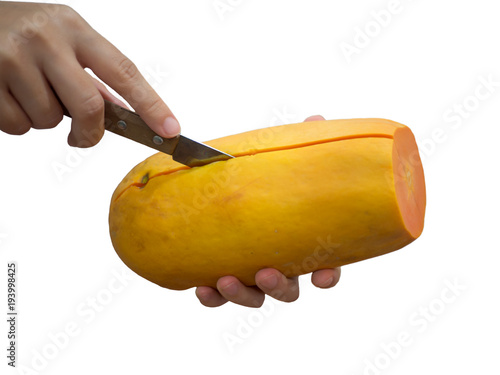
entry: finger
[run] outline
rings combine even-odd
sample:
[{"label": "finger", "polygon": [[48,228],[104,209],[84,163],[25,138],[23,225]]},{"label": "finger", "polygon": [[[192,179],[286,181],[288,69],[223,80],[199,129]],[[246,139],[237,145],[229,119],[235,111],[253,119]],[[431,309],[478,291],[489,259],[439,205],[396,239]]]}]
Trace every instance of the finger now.
[{"label": "finger", "polygon": [[326,119],[323,116],[319,115],[312,115],[314,116],[310,116],[304,120],[304,122],[315,121],[322,121]]},{"label": "finger", "polygon": [[31,121],[14,97],[8,92],[6,88],[0,89],[0,130],[13,135],[22,135],[29,131],[31,127]]},{"label": "finger", "polygon": [[226,303],[228,300],[223,297],[216,289],[206,286],[201,286],[196,288],[196,295],[201,303],[205,306],[210,307],[218,307]]},{"label": "finger", "polygon": [[330,269],[324,269],[318,270],[312,273],[311,278],[312,283],[317,287],[322,288],[330,288],[336,285],[339,281],[341,273],[340,267],[336,268]]},{"label": "finger", "polygon": [[68,54],[61,53],[60,58],[54,57],[59,61],[52,61],[44,66],[44,72],[50,83],[65,106],[71,115],[72,119],[71,131],[68,137],[68,142],[71,146],[82,147],[89,147],[98,143],[104,134],[104,102],[100,93],[93,83],[91,78],[74,59]]},{"label": "finger", "polygon": [[77,47],[77,55],[80,62],[85,66],[89,67],[101,80],[105,82],[124,98],[153,130],[160,135],[164,137],[173,137],[179,134],[180,130],[179,124],[172,112],[142,75],[134,63],[130,60],[108,41],[96,32],[89,39],[81,42]]},{"label": "finger", "polygon": [[9,86],[10,91],[29,118],[33,128],[42,129],[52,128],[61,122],[63,115],[63,111],[52,90],[45,78],[38,69],[24,69],[14,75],[10,75],[7,82]]},{"label": "finger", "polygon": [[299,296],[299,292],[298,277],[288,278],[276,269],[270,268],[266,268],[257,272],[255,278],[257,286],[265,293],[278,300],[285,302],[294,302]]},{"label": "finger", "polygon": [[254,287],[248,287],[243,284],[235,276],[224,276],[219,279],[217,283],[217,288],[220,294],[227,300],[237,304],[249,307],[259,307],[263,304],[265,297],[263,292]]},{"label": "finger", "polygon": [[91,78],[95,86],[101,94],[102,97],[107,100],[124,108],[129,108],[128,105],[112,94],[103,83],[91,76]]}]

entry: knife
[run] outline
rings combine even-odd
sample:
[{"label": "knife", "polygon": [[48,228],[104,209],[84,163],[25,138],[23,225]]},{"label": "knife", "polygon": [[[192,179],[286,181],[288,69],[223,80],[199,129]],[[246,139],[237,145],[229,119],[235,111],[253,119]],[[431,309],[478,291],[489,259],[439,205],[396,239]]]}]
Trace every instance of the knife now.
[{"label": "knife", "polygon": [[[105,106],[105,129],[109,131],[152,148],[172,156],[174,160],[190,167],[200,166],[214,162],[233,158],[233,156],[218,150],[202,143],[197,142],[181,135],[171,138],[164,138],[154,132],[142,119],[139,115],[134,112],[106,100],[104,100]],[[63,106],[65,115],[71,117],[69,113]]]}]

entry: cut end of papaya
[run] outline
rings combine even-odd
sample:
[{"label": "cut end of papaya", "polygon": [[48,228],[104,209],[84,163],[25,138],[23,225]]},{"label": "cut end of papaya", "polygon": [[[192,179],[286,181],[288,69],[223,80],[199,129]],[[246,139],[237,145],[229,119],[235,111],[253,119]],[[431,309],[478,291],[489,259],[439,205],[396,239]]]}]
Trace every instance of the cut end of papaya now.
[{"label": "cut end of papaya", "polygon": [[426,201],[425,184],[423,168],[414,136],[409,128],[404,127],[396,130],[394,134],[393,161],[393,172],[396,195],[401,216],[405,226],[413,238],[419,237],[423,230]]}]

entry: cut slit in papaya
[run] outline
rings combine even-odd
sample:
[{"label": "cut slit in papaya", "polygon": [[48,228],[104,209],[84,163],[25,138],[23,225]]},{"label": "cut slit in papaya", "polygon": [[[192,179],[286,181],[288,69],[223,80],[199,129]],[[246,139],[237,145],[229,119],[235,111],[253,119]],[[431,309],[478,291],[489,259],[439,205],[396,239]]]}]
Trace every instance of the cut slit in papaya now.
[{"label": "cut slit in papaya", "polygon": [[[234,158],[249,156],[270,152],[274,152],[299,148],[311,146],[319,144],[339,141],[351,139],[364,138],[387,138],[392,139],[392,137],[387,135],[382,135],[366,134],[368,135],[355,136],[347,137],[330,139],[319,141],[306,143],[302,143],[289,146],[284,146],[271,148],[261,149],[250,152],[244,152],[233,154]],[[141,180],[141,182],[136,182],[132,183],[123,189],[123,191],[116,196],[115,199],[118,199],[125,190],[132,187],[137,187],[141,188],[145,186],[147,182],[156,177],[163,176],[179,171],[184,170],[191,169],[190,167],[183,165],[179,164],[177,168],[170,169],[164,172],[160,172],[150,176],[148,171],[145,176],[149,177],[145,180],[144,176]]]}]

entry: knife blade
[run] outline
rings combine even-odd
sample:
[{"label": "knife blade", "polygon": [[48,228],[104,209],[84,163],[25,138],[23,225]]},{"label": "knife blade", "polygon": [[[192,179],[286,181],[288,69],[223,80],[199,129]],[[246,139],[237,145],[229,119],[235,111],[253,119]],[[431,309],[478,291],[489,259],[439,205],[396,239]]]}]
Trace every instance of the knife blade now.
[{"label": "knife blade", "polygon": [[197,142],[189,138],[179,135],[173,138],[164,138],[155,133],[142,119],[139,115],[134,112],[106,100],[105,101],[105,129],[119,135],[168,154],[172,156],[174,160],[190,167],[200,166],[214,162],[233,158],[233,156],[202,143]]},{"label": "knife blade", "polygon": [[[227,160],[235,157],[214,148],[181,135],[171,138],[164,138],[154,132],[142,119],[139,115],[134,112],[113,103],[104,99],[105,107],[105,129],[109,131],[167,154],[171,155],[174,160],[190,167],[200,166],[217,161]],[[61,103],[65,116],[72,117],[62,103]]]}]

